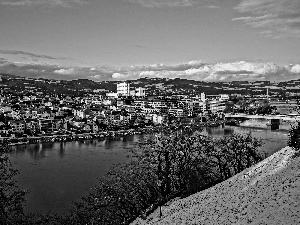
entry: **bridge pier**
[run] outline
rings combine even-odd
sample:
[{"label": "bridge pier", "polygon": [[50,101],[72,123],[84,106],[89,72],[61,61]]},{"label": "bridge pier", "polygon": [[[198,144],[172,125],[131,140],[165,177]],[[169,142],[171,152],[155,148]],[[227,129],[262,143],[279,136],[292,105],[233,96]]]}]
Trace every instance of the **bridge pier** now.
[{"label": "bridge pier", "polygon": [[268,119],[267,128],[271,130],[275,130],[279,129],[280,123],[280,119]]}]

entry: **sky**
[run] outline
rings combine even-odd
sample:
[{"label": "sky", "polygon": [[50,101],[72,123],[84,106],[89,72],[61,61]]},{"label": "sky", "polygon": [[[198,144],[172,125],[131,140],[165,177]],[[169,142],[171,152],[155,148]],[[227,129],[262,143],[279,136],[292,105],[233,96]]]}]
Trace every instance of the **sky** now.
[{"label": "sky", "polygon": [[276,81],[296,79],[300,79],[300,0],[295,0],[0,0],[0,73],[6,73],[31,77],[41,77],[51,79],[90,79],[96,81],[137,79],[141,77],[181,78],[208,81],[252,80],[272,80]]}]

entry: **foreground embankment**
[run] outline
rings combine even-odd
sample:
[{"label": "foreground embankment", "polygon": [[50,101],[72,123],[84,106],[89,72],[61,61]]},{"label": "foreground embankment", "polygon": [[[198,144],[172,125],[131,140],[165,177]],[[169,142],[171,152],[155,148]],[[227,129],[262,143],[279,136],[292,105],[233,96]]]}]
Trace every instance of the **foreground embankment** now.
[{"label": "foreground embankment", "polygon": [[162,206],[162,217],[159,218],[159,208],[145,220],[138,218],[133,224],[226,224],[300,224],[300,155],[291,148],[286,147],[254,166],[213,187],[183,199],[179,199]]}]

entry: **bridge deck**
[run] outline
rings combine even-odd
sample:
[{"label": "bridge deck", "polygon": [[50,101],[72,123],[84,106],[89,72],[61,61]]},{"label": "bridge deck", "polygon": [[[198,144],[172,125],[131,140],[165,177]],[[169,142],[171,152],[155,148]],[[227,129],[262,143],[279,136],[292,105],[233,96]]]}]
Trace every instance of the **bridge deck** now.
[{"label": "bridge deck", "polygon": [[261,115],[257,115],[239,114],[225,114],[225,118],[239,118],[256,119],[262,119],[271,120],[273,119],[287,121],[291,121],[295,122],[300,121],[300,116],[278,115],[269,115],[265,116]]}]

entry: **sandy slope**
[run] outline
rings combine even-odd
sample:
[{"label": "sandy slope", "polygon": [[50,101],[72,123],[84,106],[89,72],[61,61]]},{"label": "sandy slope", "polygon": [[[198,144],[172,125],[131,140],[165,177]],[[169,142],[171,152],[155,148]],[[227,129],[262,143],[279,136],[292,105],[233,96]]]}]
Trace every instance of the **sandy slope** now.
[{"label": "sandy slope", "polygon": [[158,209],[145,220],[137,219],[133,224],[231,224],[300,224],[300,156],[293,158],[294,152],[291,148],[286,147],[258,164],[211,188],[188,197],[184,199],[179,199],[162,208],[163,214],[162,218],[159,218]]}]

